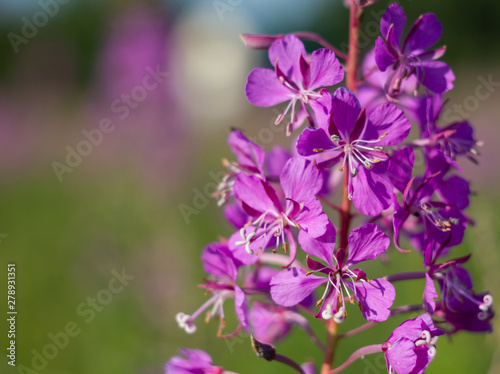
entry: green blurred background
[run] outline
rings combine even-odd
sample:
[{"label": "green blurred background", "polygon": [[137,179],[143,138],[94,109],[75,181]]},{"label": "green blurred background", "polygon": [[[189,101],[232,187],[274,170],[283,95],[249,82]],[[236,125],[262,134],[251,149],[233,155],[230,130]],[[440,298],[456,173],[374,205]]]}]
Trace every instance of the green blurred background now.
[{"label": "green blurred background", "polygon": [[[242,128],[264,148],[289,142],[282,133],[272,131],[275,111],[251,106],[244,97],[245,76],[253,67],[268,64],[265,52],[245,50],[238,38],[241,33],[283,33],[300,30],[316,31],[339,46],[347,39],[347,11],[340,0],[292,1],[237,0],[203,1],[58,1],[40,1],[0,0],[0,211],[0,278],[3,314],[7,311],[6,263],[17,263],[17,364],[33,369],[32,361],[68,323],[76,323],[79,333],[67,340],[37,373],[162,373],[164,363],[182,347],[206,349],[215,363],[235,372],[287,373],[290,369],[255,358],[246,334],[228,342],[216,338],[217,323],[198,323],[198,331],[190,337],[178,328],[173,318],[177,312],[191,313],[206,299],[197,285],[203,276],[199,255],[206,244],[233,233],[213,200],[207,197],[221,171],[220,158],[231,156],[225,142],[230,127]],[[435,12],[444,25],[442,43],[448,46],[445,58],[457,74],[456,89],[448,95],[451,105],[465,102],[475,91],[482,77],[500,81],[500,34],[497,28],[500,5],[498,1],[401,1],[410,23],[422,12]],[[465,177],[471,179],[475,193],[468,211],[478,225],[469,228],[463,244],[455,254],[474,253],[469,265],[479,291],[489,289],[496,298],[500,287],[499,219],[500,201],[498,194],[499,92],[495,91],[474,110],[465,113],[476,127],[476,137],[485,141],[479,166],[463,162]],[[485,335],[462,334],[439,341],[437,356],[427,373],[499,373],[498,332]],[[336,365],[361,345],[383,342],[405,317],[394,319],[339,345]],[[73,160],[76,166],[57,172],[70,150],[78,148],[87,139],[82,131],[96,130],[103,119],[110,119],[114,130],[101,136],[81,160]],[[302,331],[294,330],[290,339],[277,348],[301,362],[311,359],[321,362],[321,357]],[[396,305],[419,302],[423,283],[414,281],[397,285]],[[385,373],[384,357],[372,356],[350,367],[348,373]],[[367,11],[361,29],[370,42],[378,35],[371,25],[390,2],[381,1]],[[394,253],[389,271],[420,270],[419,256]],[[119,293],[108,292],[110,281],[123,270],[132,278]],[[2,316],[0,340],[3,353],[8,346],[7,324]],[[2,353],[0,373],[30,372],[11,368]],[[346,331],[362,321],[352,313],[341,330]],[[385,274],[378,263],[364,269],[373,276]],[[97,296],[100,301],[90,322],[88,303]],[[314,320],[313,328],[324,338],[323,323]],[[157,81],[155,88],[144,90],[143,80],[149,76],[149,83]],[[42,26],[23,30],[28,20]],[[180,214],[187,207],[192,208],[190,216]],[[124,96],[135,92],[137,100]]]}]

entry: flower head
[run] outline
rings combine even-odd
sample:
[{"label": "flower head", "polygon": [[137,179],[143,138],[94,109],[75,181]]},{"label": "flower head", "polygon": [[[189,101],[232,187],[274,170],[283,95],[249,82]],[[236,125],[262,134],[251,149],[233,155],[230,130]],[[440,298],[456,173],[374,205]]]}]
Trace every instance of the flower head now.
[{"label": "flower head", "polygon": [[426,313],[414,319],[405,321],[398,327],[393,332],[388,340],[383,345],[383,349],[385,356],[389,373],[395,372],[399,374],[421,374],[429,364],[435,356],[437,351],[435,345],[439,336],[445,334],[441,330],[435,327],[430,316]]},{"label": "flower head", "polygon": [[[473,291],[472,279],[469,273],[462,265],[469,260],[470,255],[449,260],[442,263],[436,263],[447,243],[438,243],[429,239],[424,254],[424,264],[428,270],[426,277],[426,285],[424,293],[424,305],[429,313],[435,313],[452,327],[452,333],[460,330],[477,331],[491,331],[492,327],[490,322],[494,315],[492,295],[488,292],[477,294]],[[433,300],[438,296],[434,284],[436,280],[441,291],[442,299],[439,304]]]},{"label": "flower head", "polygon": [[442,95],[438,94],[433,94],[419,98],[416,112],[417,114],[416,118],[417,122],[420,126],[422,135],[420,139],[412,143],[423,148],[425,154],[429,157],[429,152],[437,150],[442,154],[448,164],[460,171],[462,171],[461,167],[457,164],[457,157],[464,156],[473,162],[477,164],[478,149],[483,143],[474,138],[474,129],[468,121],[464,120],[454,122],[444,127],[439,127],[438,122],[446,102],[443,102]]},{"label": "flower head", "polygon": [[[288,105],[283,113],[278,116],[276,124],[280,123],[290,110],[291,119],[287,128],[288,134],[294,129],[302,124],[307,117],[312,120],[307,108],[309,104],[314,110],[315,102],[321,95],[317,90],[318,88],[335,85],[344,79],[344,72],[333,51],[324,48],[314,51],[309,59],[301,41],[295,35],[288,35],[274,41],[269,49],[269,58],[276,71],[263,68],[256,68],[248,76],[246,88],[246,94],[249,101],[256,106],[268,107],[289,101]],[[300,107],[297,114],[295,106],[298,102]]]},{"label": "flower head", "polygon": [[212,358],[205,351],[196,349],[179,349],[180,353],[185,357],[179,356],[174,356],[166,363],[165,370],[165,374],[236,374],[236,373],[224,370],[222,367],[213,366]]},{"label": "flower head", "polygon": [[259,254],[267,248],[274,245],[274,252],[282,244],[285,252],[290,251],[290,265],[295,258],[296,250],[296,243],[292,233],[292,227],[299,229],[299,243],[303,231],[313,236],[319,236],[323,234],[329,221],[327,216],[323,212],[321,204],[315,196],[321,189],[323,185],[322,173],[311,162],[300,157],[293,157],[286,164],[280,176],[280,184],[284,198],[280,200],[281,191],[274,189],[270,183],[256,177],[240,173],[236,179],[234,186],[234,192],[236,197],[241,203],[244,210],[251,219],[247,225],[243,227],[229,239],[230,246],[235,252],[235,257],[244,264],[248,265],[256,262],[258,257],[253,254]]},{"label": "flower head", "polygon": [[386,83],[386,90],[389,97],[397,97],[400,93],[403,80],[413,75],[417,77],[418,82],[432,92],[441,93],[452,89],[455,77],[452,71],[446,63],[435,60],[441,57],[445,51],[445,47],[429,50],[428,49],[437,43],[442,33],[442,26],[434,14],[425,14],[420,16],[413,25],[406,37],[402,40],[402,35],[406,21],[405,13],[400,6],[394,3],[390,5],[381,20],[381,30],[382,36],[376,40],[376,62],[381,71],[391,70],[392,72]]},{"label": "flower head", "polygon": [[[426,172],[423,177],[412,177],[412,173],[414,161],[414,151],[409,148],[403,148],[395,153],[389,162],[388,170],[393,177],[394,186],[403,194],[403,201],[401,206],[395,198],[394,205],[395,205],[393,219],[394,241],[397,248],[401,250],[399,238],[405,224],[411,224],[410,219],[414,219],[413,226],[421,227],[422,223],[425,227],[425,238],[435,238],[438,242],[444,242],[451,231],[452,236],[448,243],[450,247],[461,243],[465,229],[466,219],[460,211],[468,207],[470,190],[468,182],[462,178],[456,175],[445,177],[449,167],[441,154],[432,153]],[[440,201],[435,200],[436,194]]]},{"label": "flower head", "polygon": [[[346,302],[357,303],[364,317],[372,321],[385,321],[390,314],[389,309],[395,297],[394,287],[387,281],[383,279],[375,279],[369,280],[362,269],[353,269],[352,266],[360,262],[376,258],[389,247],[390,239],[372,223],[353,229],[348,240],[348,254],[343,247],[334,252],[335,242],[335,229],[330,225],[325,235],[319,238],[307,237],[302,244],[304,251],[324,261],[326,265],[309,257],[307,259],[308,272],[298,268],[285,269],[273,277],[271,281],[271,296],[276,303],[285,306],[292,306],[299,303],[318,287],[326,283],[326,287],[317,305],[321,307],[316,317],[327,319],[333,318],[336,322],[340,323],[344,321],[346,314]],[[319,277],[314,273],[323,274]]]},{"label": "flower head", "polygon": [[234,298],[235,308],[236,315],[240,322],[241,327],[247,329],[248,325],[247,308],[244,291],[235,283],[238,275],[238,269],[231,252],[225,245],[218,243],[211,243],[203,251],[202,258],[204,269],[212,278],[205,280],[205,284],[199,286],[205,288],[211,297],[196,311],[191,315],[179,312],[176,316],[176,320],[180,328],[184,329],[187,333],[191,334],[196,331],[196,326],[194,322],[200,315],[210,307],[205,320],[208,322],[212,317],[217,315],[220,321],[218,335],[222,335],[222,330],[225,326],[225,319],[223,305],[225,300],[229,298]]},{"label": "flower head", "polygon": [[324,99],[325,110],[331,115],[325,116],[326,120],[318,121],[319,128],[306,127],[298,139],[297,144],[297,150],[300,155],[307,157],[315,157],[316,161],[320,167],[330,167],[340,162],[340,171],[348,169],[348,193],[354,204],[361,212],[370,215],[377,215],[392,204],[392,195],[393,186],[386,174],[387,165],[383,162],[389,158],[382,147],[399,144],[407,137],[412,126],[401,110],[391,103],[380,105],[367,116],[353,92],[341,86],[330,99]]}]

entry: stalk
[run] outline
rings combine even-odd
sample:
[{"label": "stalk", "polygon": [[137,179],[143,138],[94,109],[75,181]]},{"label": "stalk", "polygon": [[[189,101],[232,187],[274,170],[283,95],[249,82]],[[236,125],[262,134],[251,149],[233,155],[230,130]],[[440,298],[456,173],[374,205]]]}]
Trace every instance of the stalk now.
[{"label": "stalk", "polygon": [[[357,87],[358,53],[358,32],[361,9],[356,5],[354,0],[351,0],[350,7],[349,38],[349,48],[347,62],[347,88],[355,92]],[[352,217],[350,210],[351,203],[348,197],[348,178],[349,168],[345,168],[342,200],[340,208],[341,231],[340,234],[340,248],[347,248],[350,222]],[[324,358],[321,370],[321,374],[326,374],[331,371],[338,340],[338,325],[333,318],[327,321],[327,344]]]}]

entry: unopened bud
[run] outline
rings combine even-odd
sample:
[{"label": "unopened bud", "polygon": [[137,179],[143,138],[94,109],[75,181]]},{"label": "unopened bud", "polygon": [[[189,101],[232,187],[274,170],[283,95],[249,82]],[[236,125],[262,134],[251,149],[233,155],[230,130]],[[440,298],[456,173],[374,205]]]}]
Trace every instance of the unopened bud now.
[{"label": "unopened bud", "polygon": [[282,35],[275,36],[265,35],[257,35],[245,34],[241,34],[240,37],[247,48],[256,49],[268,49],[274,41],[283,37]]}]

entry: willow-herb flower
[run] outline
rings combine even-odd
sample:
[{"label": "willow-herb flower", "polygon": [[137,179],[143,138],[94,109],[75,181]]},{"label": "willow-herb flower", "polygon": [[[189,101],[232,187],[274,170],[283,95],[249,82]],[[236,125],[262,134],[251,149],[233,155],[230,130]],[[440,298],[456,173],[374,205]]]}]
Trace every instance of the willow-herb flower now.
[{"label": "willow-herb flower", "polygon": [[[316,50],[309,59],[301,41],[295,35],[288,35],[273,42],[269,49],[269,58],[276,71],[264,68],[255,68],[248,76],[246,88],[246,96],[252,104],[263,107],[268,107],[290,101],[284,112],[280,114],[274,124],[279,124],[290,111],[290,121],[287,127],[287,135],[303,123],[306,118],[313,122],[311,115],[308,110],[308,105],[315,111],[315,101],[322,96],[317,90],[323,87],[332,86],[342,81],[344,77],[344,72],[333,51],[325,48]],[[299,102],[299,109],[297,114],[295,106]]]},{"label": "willow-herb flower", "polygon": [[435,356],[437,351],[435,346],[439,336],[445,334],[441,330],[435,327],[429,314],[424,314],[414,319],[405,321],[398,327],[393,332],[388,340],[382,346],[386,360],[388,371],[389,373],[406,374],[422,374]]},{"label": "willow-herb flower", "polygon": [[205,351],[196,349],[179,349],[180,353],[185,357],[179,356],[174,356],[165,364],[165,374],[238,374],[233,372],[227,371],[220,367],[214,366],[211,357]]},{"label": "willow-herb flower", "polygon": [[210,307],[212,308],[207,312],[205,320],[208,322],[212,317],[217,315],[220,320],[218,334],[220,336],[225,325],[225,319],[223,305],[225,300],[229,298],[234,298],[235,311],[241,327],[248,329],[248,313],[244,291],[236,284],[238,273],[238,268],[234,260],[231,252],[225,245],[218,243],[212,243],[205,248],[202,255],[202,259],[204,270],[213,277],[207,280],[200,287],[205,288],[211,297],[197,310],[191,315],[179,312],[176,316],[176,320],[180,328],[184,329],[187,333],[191,334],[196,331],[196,326],[194,322],[198,317]]},{"label": "willow-herb flower", "polygon": [[353,92],[341,86],[331,98],[331,103],[326,99],[322,102],[330,112],[329,120],[320,121],[317,128],[307,127],[297,139],[297,150],[300,155],[307,157],[314,157],[320,167],[327,168],[341,162],[340,171],[348,170],[348,193],[354,204],[362,213],[373,216],[390,207],[392,203],[392,195],[393,186],[386,174],[387,164],[381,161],[386,161],[389,157],[384,151],[383,147],[399,144],[408,136],[411,126],[409,120],[404,116],[403,111],[391,103],[384,104],[376,108],[367,117]]},{"label": "willow-herb flower", "polygon": [[[397,248],[402,251],[399,238],[405,224],[412,215],[418,226],[425,224],[425,230],[422,235],[428,238],[432,237],[442,242],[447,238],[450,232],[453,236],[447,245],[452,246],[460,244],[463,238],[467,218],[460,212],[467,207],[469,203],[468,197],[470,191],[468,182],[456,175],[446,178],[445,176],[450,167],[440,154],[434,153],[429,161],[428,167],[424,176],[417,178],[411,176],[414,162],[414,151],[409,148],[403,148],[394,154],[390,160],[388,168],[393,178],[394,185],[403,195],[403,201],[401,205],[395,198],[394,203],[394,213],[393,217],[394,241]],[[434,196],[439,197],[441,201],[434,200]]]},{"label": "willow-herb flower", "polygon": [[[372,223],[352,230],[348,242],[348,250],[346,258],[346,249],[340,248],[335,252],[335,230],[331,224],[324,236],[317,238],[305,237],[302,244],[304,251],[324,261],[326,265],[308,257],[307,262],[309,273],[299,268],[292,268],[284,270],[273,277],[271,281],[271,296],[277,304],[285,306],[292,306],[299,303],[321,285],[326,283],[326,287],[321,298],[316,305],[321,307],[316,317],[327,319],[333,318],[338,323],[343,322],[346,316],[346,301],[350,303],[357,303],[361,312],[366,319],[372,321],[385,321],[390,315],[390,309],[395,297],[395,291],[391,283],[383,279],[368,279],[364,271],[360,269],[352,269],[352,266],[360,262],[375,259],[389,247],[390,239]],[[319,273],[327,276],[318,276],[314,274]]]},{"label": "willow-herb flower", "polygon": [[292,228],[297,228],[299,232],[299,243],[304,232],[316,237],[323,234],[329,221],[315,195],[321,190],[323,183],[322,173],[311,162],[299,157],[293,157],[286,164],[280,176],[280,184],[283,191],[284,199],[280,199],[277,191],[268,183],[256,177],[240,173],[237,178],[234,187],[235,196],[241,203],[243,208],[252,220],[229,239],[230,248],[235,251],[235,257],[244,264],[248,265],[256,262],[260,253],[273,245],[275,253],[282,243],[285,253],[290,251],[290,260],[289,265],[294,261],[297,249],[295,240],[292,234]]},{"label": "willow-herb flower", "polygon": [[397,97],[401,91],[402,81],[413,75],[417,77],[418,82],[432,92],[442,93],[453,88],[454,74],[446,63],[435,60],[441,57],[445,51],[445,47],[429,50],[428,49],[437,43],[442,33],[442,26],[434,14],[425,14],[420,16],[413,25],[405,38],[401,40],[406,21],[406,15],[400,6],[394,3],[390,5],[381,20],[380,28],[382,35],[377,38],[375,48],[377,65],[382,72],[390,68],[392,72],[386,83],[387,95],[391,98]]}]

